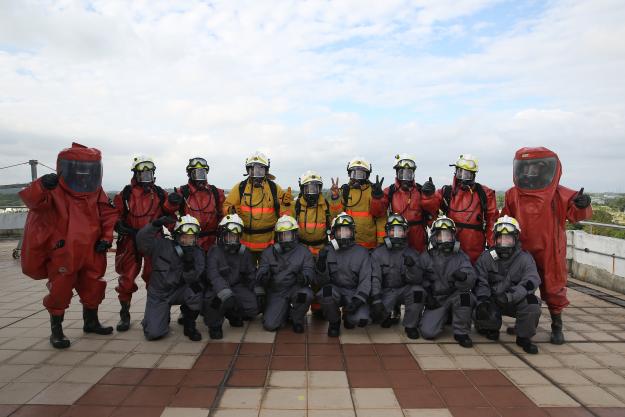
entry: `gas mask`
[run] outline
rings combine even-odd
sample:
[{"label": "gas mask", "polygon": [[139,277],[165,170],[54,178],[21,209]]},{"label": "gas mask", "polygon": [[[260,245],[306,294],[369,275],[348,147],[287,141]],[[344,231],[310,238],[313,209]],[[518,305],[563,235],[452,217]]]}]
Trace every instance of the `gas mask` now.
[{"label": "gas mask", "polygon": [[407,240],[407,230],[404,226],[398,225],[394,225],[387,228],[385,239],[384,237],[385,244],[389,249],[396,248],[402,248],[406,246]]},{"label": "gas mask", "polygon": [[455,233],[450,229],[439,229],[434,232],[432,239],[432,245],[436,248],[447,254],[454,252],[456,240],[455,239]]},{"label": "gas mask", "polygon": [[399,182],[401,187],[404,191],[408,191],[413,186],[414,182],[414,177],[415,171],[411,168],[397,168],[396,171],[396,177]]},{"label": "gas mask", "polygon": [[334,228],[333,234],[334,236],[332,240],[332,243],[335,249],[351,247],[355,242],[354,233],[354,229],[350,226],[341,225]]},{"label": "gas mask", "polygon": [[261,187],[267,173],[267,167],[263,165],[259,164],[252,164],[247,167],[247,172],[249,177],[252,181],[254,187]]},{"label": "gas mask", "polygon": [[504,259],[509,259],[516,250],[517,240],[515,234],[497,234],[495,237],[495,250],[499,258]]},{"label": "gas mask", "polygon": [[365,169],[359,168],[355,168],[348,171],[349,176],[350,180],[350,185],[354,187],[359,187],[366,184],[368,177],[368,173]]},{"label": "gas mask", "polygon": [[456,168],[455,177],[460,184],[463,189],[467,189],[472,187],[475,183],[475,172],[469,171],[462,168]]},{"label": "gas mask", "polygon": [[287,252],[294,248],[297,240],[297,232],[294,230],[284,231],[276,232],[276,239],[277,243],[275,245],[278,251],[282,253]]},{"label": "gas mask", "polygon": [[316,205],[318,201],[321,190],[321,183],[315,182],[310,182],[301,186],[301,191],[307,204],[307,206],[312,207]]}]

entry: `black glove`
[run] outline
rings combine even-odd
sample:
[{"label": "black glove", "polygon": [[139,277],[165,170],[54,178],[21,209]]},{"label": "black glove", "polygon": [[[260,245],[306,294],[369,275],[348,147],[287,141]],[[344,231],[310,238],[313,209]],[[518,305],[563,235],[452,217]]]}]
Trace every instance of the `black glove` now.
[{"label": "black glove", "polygon": [[481,320],[486,320],[489,318],[490,314],[490,303],[489,301],[486,301],[479,303],[476,308],[476,319]]},{"label": "black glove", "polygon": [[41,182],[44,188],[51,190],[57,187],[58,183],[58,178],[57,174],[53,173],[48,174],[44,175],[41,178]]},{"label": "black glove", "polygon": [[591,198],[588,194],[583,194],[584,188],[582,187],[573,200],[573,202],[577,208],[584,209],[590,206],[591,202]]},{"label": "black glove", "polygon": [[238,303],[235,297],[231,295],[231,296],[222,301],[221,308],[224,313],[230,313],[234,312],[239,309],[238,308]]},{"label": "black glove", "polygon": [[309,279],[302,273],[300,273],[297,277],[296,284],[303,287],[309,285]]},{"label": "black glove", "polygon": [[320,250],[316,264],[316,269],[320,272],[324,272],[326,268],[326,263],[328,255],[329,250],[329,246],[326,246]]},{"label": "black glove", "polygon": [[456,270],[458,271],[453,272],[452,277],[457,281],[462,282],[466,281],[468,274],[465,272],[461,270]]},{"label": "black glove", "polygon": [[407,267],[412,267],[416,264],[413,258],[407,255],[404,255],[403,260],[404,265]]},{"label": "black glove", "polygon": [[387,314],[387,313],[384,306],[382,302],[380,302],[372,304],[371,309],[371,318],[372,318],[374,322],[378,322],[382,321],[386,318]]},{"label": "black glove", "polygon": [[194,247],[183,247],[183,253],[182,257],[183,267],[184,272],[188,272],[194,269],[195,259],[193,248]]},{"label": "black glove", "polygon": [[130,235],[135,236],[137,232],[137,230],[128,225],[124,222],[124,221],[120,220],[115,224],[115,231],[120,235]]},{"label": "black glove", "polygon": [[438,308],[442,306],[440,304],[432,294],[428,292],[426,297],[425,304],[425,308],[428,310],[433,310]]},{"label": "black glove", "polygon": [[347,313],[352,313],[358,310],[364,303],[360,298],[354,297],[353,297],[351,301],[344,308]]},{"label": "black glove", "polygon": [[184,200],[182,196],[179,194],[175,192],[168,194],[168,201],[171,205],[176,206],[178,206],[182,204]]},{"label": "black glove", "polygon": [[152,226],[156,227],[160,227],[164,226],[168,224],[174,223],[178,220],[175,217],[171,216],[162,216],[152,222]]},{"label": "black glove", "polygon": [[112,245],[110,242],[104,240],[100,240],[96,242],[94,250],[99,253],[103,253],[107,251]]},{"label": "black glove", "polygon": [[494,296],[495,302],[500,305],[505,305],[509,302],[508,301],[507,293],[501,293]]},{"label": "black glove", "polygon": [[384,176],[380,179],[378,175],[376,175],[376,179],[374,183],[372,185],[372,197],[377,199],[382,198],[384,194],[382,186],[384,180]]},{"label": "black glove", "polygon": [[266,305],[266,295],[264,294],[257,294],[256,297],[258,308],[259,313],[263,313],[265,311]]},{"label": "black glove", "polygon": [[200,283],[199,282],[195,282],[189,285],[189,286],[194,293],[199,293],[203,292],[203,289]]},{"label": "black glove", "polygon": [[435,192],[435,186],[433,182],[431,177],[429,177],[428,181],[426,181],[423,185],[421,190],[424,195],[429,196],[433,195]]}]

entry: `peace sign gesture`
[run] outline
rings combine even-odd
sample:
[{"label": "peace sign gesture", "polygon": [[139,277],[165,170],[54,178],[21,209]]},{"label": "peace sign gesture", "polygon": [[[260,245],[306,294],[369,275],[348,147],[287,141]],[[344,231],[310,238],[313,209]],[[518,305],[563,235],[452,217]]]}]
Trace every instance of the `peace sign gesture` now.
[{"label": "peace sign gesture", "polygon": [[339,176],[338,178],[337,176],[335,181],[331,176],[331,180],[332,184],[331,189],[332,199],[337,199],[339,196]]}]

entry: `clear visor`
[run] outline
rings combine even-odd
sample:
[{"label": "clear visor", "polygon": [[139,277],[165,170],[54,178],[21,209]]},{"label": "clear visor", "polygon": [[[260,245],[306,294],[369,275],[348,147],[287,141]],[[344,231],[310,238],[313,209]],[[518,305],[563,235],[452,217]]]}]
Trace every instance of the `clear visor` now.
[{"label": "clear visor", "polygon": [[494,230],[495,234],[504,232],[512,234],[513,233],[517,232],[517,228],[512,224],[508,223],[499,223],[494,226]]},{"label": "clear visor", "polygon": [[398,168],[403,168],[416,169],[416,165],[414,161],[406,159],[398,161],[398,162],[395,167]]},{"label": "clear visor", "polygon": [[96,192],[101,185],[102,175],[102,165],[100,161],[86,161],[60,160],[57,164],[57,173],[63,178],[65,183],[72,191],[79,192]]},{"label": "clear visor", "polygon": [[289,231],[285,231],[277,232],[277,241],[281,243],[286,243],[295,241],[296,231],[292,230],[287,230]]},{"label": "clear visor", "polygon": [[409,168],[401,168],[397,170],[397,179],[401,181],[412,181],[414,178],[414,170]]},{"label": "clear visor", "polygon": [[508,234],[499,234],[501,235],[496,235],[496,239],[495,239],[497,248],[498,247],[503,247],[505,248],[514,247],[516,243],[516,239],[515,239],[514,235]]},{"label": "clear visor", "polygon": [[437,243],[445,243],[454,242],[454,239],[455,240],[453,231],[448,229],[440,229],[436,231],[434,235],[436,244]]},{"label": "clear visor", "polygon": [[456,170],[456,174],[455,175],[458,180],[462,180],[466,181],[469,180],[473,180],[475,177],[475,173],[461,168],[457,168]]},{"label": "clear visor", "polygon": [[363,180],[367,178],[367,171],[363,169],[357,168],[349,171],[349,178],[355,180]]},{"label": "clear visor", "polygon": [[551,157],[549,158],[545,158],[525,160],[514,160],[513,167],[513,171],[514,183],[521,188],[528,189],[542,189],[548,186],[553,180],[556,171],[557,161],[555,157]]},{"label": "clear visor", "polygon": [[388,236],[391,238],[405,238],[406,236],[406,230],[403,226],[395,225],[393,227],[392,225],[388,231]]},{"label": "clear visor", "polygon": [[247,169],[248,173],[251,178],[264,178],[266,175],[267,170],[265,166],[257,164],[253,164],[253,165],[247,167]]},{"label": "clear visor", "polygon": [[353,238],[353,231],[351,227],[347,226],[339,226],[335,231],[335,238],[338,239],[349,239]]},{"label": "clear visor", "polygon": [[136,171],[146,171],[155,170],[155,166],[153,162],[148,161],[144,161],[137,164],[134,169]]},{"label": "clear visor", "polygon": [[177,239],[178,243],[182,246],[193,246],[196,244],[197,240],[197,236],[194,234],[182,234],[177,237]]},{"label": "clear visor", "polygon": [[302,190],[304,194],[311,195],[315,195],[320,194],[321,190],[321,184],[316,182],[312,182],[305,184],[302,186]]},{"label": "clear visor", "polygon": [[198,234],[200,230],[198,225],[192,224],[181,224],[176,230],[177,233],[184,234]]},{"label": "clear visor", "polygon": [[190,177],[192,180],[199,181],[205,181],[207,180],[207,176],[208,170],[204,168],[198,168],[196,169],[192,169],[190,172]]},{"label": "clear visor", "polygon": [[154,171],[139,171],[141,172],[136,172],[135,176],[137,181],[141,183],[150,183],[154,181]]},{"label": "clear visor", "polygon": [[242,232],[242,228],[240,224],[234,223],[227,223],[225,226],[226,230],[230,232],[241,234]]},{"label": "clear visor", "polygon": [[208,165],[207,161],[203,158],[193,158],[189,160],[188,169],[199,168],[203,168],[208,169]]},{"label": "clear visor", "polygon": [[223,238],[224,243],[227,245],[235,245],[240,243],[240,235],[241,234],[229,231],[227,232],[226,232]]}]

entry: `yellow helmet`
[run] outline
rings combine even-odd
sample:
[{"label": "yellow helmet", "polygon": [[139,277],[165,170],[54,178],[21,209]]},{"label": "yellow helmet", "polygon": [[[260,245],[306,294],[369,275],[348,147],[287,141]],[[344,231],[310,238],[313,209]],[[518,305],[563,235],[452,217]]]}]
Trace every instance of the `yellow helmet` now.
[{"label": "yellow helmet", "polygon": [[199,234],[200,230],[200,224],[198,220],[194,217],[190,215],[184,215],[178,219],[176,223],[174,228],[174,232],[180,234]]},{"label": "yellow helmet", "polygon": [[323,182],[322,177],[316,172],[311,170],[307,170],[304,174],[303,173],[300,179],[300,184],[303,185],[313,182],[317,182],[323,184]]},{"label": "yellow helmet", "polygon": [[478,172],[479,167],[478,160],[476,157],[470,154],[464,154],[459,156],[455,164],[449,166],[454,166],[474,173]]},{"label": "yellow helmet", "polygon": [[368,172],[371,172],[372,168],[370,163],[365,159],[361,157],[356,157],[349,161],[347,165],[347,170],[349,171],[358,168],[362,168]]},{"label": "yellow helmet", "polygon": [[495,234],[516,234],[521,232],[521,228],[519,222],[513,217],[506,215],[502,217],[499,217],[493,226],[493,230]]},{"label": "yellow helmet", "polygon": [[283,232],[287,231],[298,230],[299,227],[296,221],[293,217],[287,215],[283,215],[277,220],[274,231],[279,232]]},{"label": "yellow helmet", "polygon": [[259,164],[268,168],[269,168],[270,164],[270,159],[263,153],[259,151],[256,151],[246,158],[245,163],[246,167],[247,167],[254,164]]},{"label": "yellow helmet", "polygon": [[354,220],[353,220],[352,216],[351,216],[345,212],[341,212],[333,219],[331,225],[332,230],[336,226],[344,225],[351,226],[355,226]]},{"label": "yellow helmet", "polygon": [[414,156],[404,153],[400,154],[396,154],[394,158],[396,162],[394,166],[393,167],[394,169],[403,168],[416,169],[416,160]]},{"label": "yellow helmet", "polygon": [[149,170],[156,170],[153,158],[145,155],[138,155],[133,158],[131,165],[131,171],[141,172]]}]

